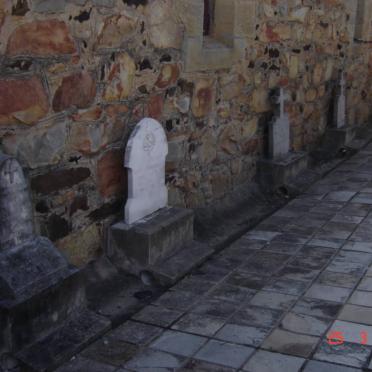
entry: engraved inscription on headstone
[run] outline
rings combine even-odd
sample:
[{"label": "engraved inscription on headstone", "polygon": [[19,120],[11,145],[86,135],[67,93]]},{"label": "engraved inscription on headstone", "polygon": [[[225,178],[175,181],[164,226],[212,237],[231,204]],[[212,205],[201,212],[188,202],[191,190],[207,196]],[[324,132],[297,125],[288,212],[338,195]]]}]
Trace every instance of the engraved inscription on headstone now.
[{"label": "engraved inscription on headstone", "polygon": [[165,183],[165,163],[168,150],[168,145],[166,136],[163,127],[155,119],[145,118],[135,128],[130,137],[125,154],[125,167],[128,168],[128,199],[125,208],[125,223],[131,224],[162,208],[167,207],[168,197],[168,192]]},{"label": "engraved inscription on headstone", "polygon": [[335,114],[334,116],[336,121],[335,125],[337,128],[341,128],[345,126],[346,124],[346,98],[345,87],[346,85],[344,73],[343,74],[342,72],[341,77],[339,84],[337,95],[335,109]]},{"label": "engraved inscription on headstone", "polygon": [[284,90],[280,87],[279,95],[277,98],[275,103],[279,105],[279,117],[274,118],[274,120],[270,123],[269,134],[269,155],[271,159],[278,159],[288,154],[290,147],[290,132],[289,119],[284,109],[286,96],[285,98]]}]

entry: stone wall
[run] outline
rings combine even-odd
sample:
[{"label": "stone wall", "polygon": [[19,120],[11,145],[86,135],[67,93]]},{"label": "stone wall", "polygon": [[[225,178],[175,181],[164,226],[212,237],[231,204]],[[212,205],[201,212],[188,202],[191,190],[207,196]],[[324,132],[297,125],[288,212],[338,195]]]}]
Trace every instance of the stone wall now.
[{"label": "stone wall", "polygon": [[[37,228],[48,237],[76,264],[82,265],[99,254],[105,239],[105,227],[122,214],[125,195],[126,176],[123,167],[123,153],[128,136],[135,124],[146,115],[163,123],[168,137],[170,153],[167,164],[167,180],[171,204],[192,208],[205,206],[223,197],[237,186],[252,180],[256,173],[256,162],[266,151],[266,127],[273,110],[267,99],[270,89],[283,85],[289,96],[287,107],[291,122],[291,142],[293,150],[308,150],[317,145],[329,120],[330,103],[340,67],[346,69],[349,123],[353,125],[365,125],[370,115],[372,58],[367,26],[357,27],[358,39],[354,43],[355,30],[365,12],[357,12],[358,0],[216,0],[219,37],[202,40],[202,0],[0,0],[0,138],[3,151],[16,156],[28,172],[31,184]],[[369,9],[371,0],[359,0]]]}]

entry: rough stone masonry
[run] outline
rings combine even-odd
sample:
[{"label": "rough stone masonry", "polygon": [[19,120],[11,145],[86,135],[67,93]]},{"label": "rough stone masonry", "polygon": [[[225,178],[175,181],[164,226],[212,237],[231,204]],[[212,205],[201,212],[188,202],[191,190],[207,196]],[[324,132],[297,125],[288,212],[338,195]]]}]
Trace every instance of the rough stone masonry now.
[{"label": "rough stone masonry", "polygon": [[190,208],[205,207],[224,198],[238,186],[251,182],[256,174],[256,162],[264,156],[266,127],[274,111],[267,98],[271,89],[284,87],[290,98],[285,104],[290,122],[291,151],[308,151],[317,146],[329,122],[329,107],[340,69],[345,71],[347,106],[347,122],[355,126],[365,124],[370,116],[372,59],[369,15],[372,10],[372,0],[217,0],[210,35],[203,36],[203,0],[0,0],[0,138],[2,151],[19,159],[31,180],[33,206],[38,232],[52,240],[73,264],[83,266],[101,253],[104,230],[121,215],[125,197],[126,176],[123,170],[123,152],[134,125],[144,117],[154,118],[164,126],[169,144],[166,173],[170,205]]}]

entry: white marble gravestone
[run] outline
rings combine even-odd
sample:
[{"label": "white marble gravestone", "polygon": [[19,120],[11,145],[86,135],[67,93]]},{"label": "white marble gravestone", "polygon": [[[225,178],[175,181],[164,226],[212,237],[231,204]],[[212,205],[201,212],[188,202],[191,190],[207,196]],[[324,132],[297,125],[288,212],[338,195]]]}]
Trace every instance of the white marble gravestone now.
[{"label": "white marble gravestone", "polygon": [[276,160],[281,158],[288,154],[290,147],[290,128],[288,115],[285,112],[284,107],[286,98],[283,89],[281,88],[277,103],[280,107],[279,116],[271,122],[269,137],[269,152],[270,158]]},{"label": "white marble gravestone", "polygon": [[336,102],[335,113],[335,118],[336,122],[335,124],[336,128],[341,128],[345,126],[346,124],[346,102],[345,85],[346,87],[345,77],[343,73],[342,73],[339,85]]},{"label": "white marble gravestone", "polygon": [[168,200],[168,192],[165,183],[165,163],[168,152],[168,145],[166,136],[163,128],[160,123],[153,119],[149,118],[145,118],[138,123],[131,135],[126,149],[124,166],[128,169],[128,199],[125,208],[125,224],[132,224],[158,210],[167,206]]}]

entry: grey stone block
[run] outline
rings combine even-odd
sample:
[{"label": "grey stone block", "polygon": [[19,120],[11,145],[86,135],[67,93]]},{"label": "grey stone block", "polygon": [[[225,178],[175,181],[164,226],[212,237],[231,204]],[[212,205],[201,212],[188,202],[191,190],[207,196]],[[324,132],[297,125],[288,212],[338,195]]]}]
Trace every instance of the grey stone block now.
[{"label": "grey stone block", "polygon": [[[18,350],[33,342],[37,339],[45,335],[57,326],[73,312],[83,307],[85,303],[85,293],[78,279],[78,270],[69,265],[63,256],[57,250],[48,239],[39,237],[21,244],[16,248],[0,252],[0,317],[4,325],[0,331],[0,350]],[[1,334],[6,331],[7,336],[2,337]]]},{"label": "grey stone block", "polygon": [[130,226],[121,221],[111,227],[109,235],[109,246],[108,255],[114,264],[136,274],[145,269],[147,269],[172,255],[193,239],[193,212],[187,209],[173,208],[165,208]]},{"label": "grey stone block", "polygon": [[341,128],[331,128],[326,130],[325,137],[325,146],[330,149],[331,152],[335,152],[342,147],[346,146],[354,140],[356,133],[356,127],[350,127],[346,126]]},{"label": "grey stone block", "polygon": [[294,179],[298,174],[306,169],[308,165],[308,154],[301,152],[297,152],[295,153],[288,153],[288,155],[282,159],[276,160],[263,159],[258,162],[258,178],[260,183],[264,188],[269,189],[274,189],[281,186],[289,183],[291,179]]}]

